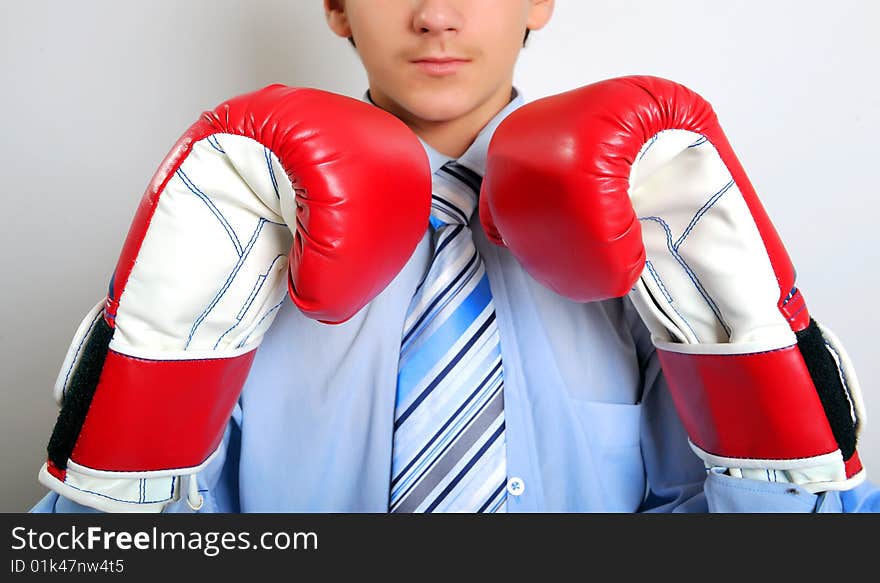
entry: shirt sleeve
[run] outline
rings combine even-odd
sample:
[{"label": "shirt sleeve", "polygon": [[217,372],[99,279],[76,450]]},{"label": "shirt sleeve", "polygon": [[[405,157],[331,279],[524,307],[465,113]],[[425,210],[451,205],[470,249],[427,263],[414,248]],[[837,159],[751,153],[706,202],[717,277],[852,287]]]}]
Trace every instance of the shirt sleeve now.
[{"label": "shirt sleeve", "polygon": [[85,506],[81,505],[62,496],[51,490],[28,511],[31,513],[98,513],[101,511]]},{"label": "shirt sleeve", "polygon": [[[200,492],[204,500],[199,512],[236,513],[240,511],[238,491],[238,472],[241,437],[241,417],[242,413],[239,401],[226,428],[216,457],[198,474],[197,481]],[[77,503],[53,491],[48,493],[30,509],[29,513],[97,513],[101,511]],[[190,513],[194,512],[188,505],[186,499],[186,481],[184,480],[180,500],[169,504],[163,511],[169,513]]]},{"label": "shirt sleeve", "polygon": [[731,477],[719,470],[707,471],[703,463],[690,449],[686,432],[675,409],[654,347],[650,340],[650,333],[630,303],[625,300],[627,315],[639,357],[643,380],[641,442],[648,485],[646,497],[639,511],[647,512],[781,513],[880,512],[880,489],[868,481],[850,491],[813,494],[793,484],[768,482]]}]

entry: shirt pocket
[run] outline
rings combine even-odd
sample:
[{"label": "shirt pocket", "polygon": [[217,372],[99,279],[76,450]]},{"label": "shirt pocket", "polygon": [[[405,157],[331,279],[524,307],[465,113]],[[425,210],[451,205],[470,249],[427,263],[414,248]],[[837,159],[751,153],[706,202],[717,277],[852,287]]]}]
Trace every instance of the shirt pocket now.
[{"label": "shirt pocket", "polygon": [[595,475],[599,476],[604,497],[607,503],[607,510],[613,512],[632,512],[638,509],[644,497],[646,484],[645,472],[640,445],[640,431],[642,411],[642,403],[626,404],[576,399],[571,399],[572,406],[580,421],[596,466]]}]

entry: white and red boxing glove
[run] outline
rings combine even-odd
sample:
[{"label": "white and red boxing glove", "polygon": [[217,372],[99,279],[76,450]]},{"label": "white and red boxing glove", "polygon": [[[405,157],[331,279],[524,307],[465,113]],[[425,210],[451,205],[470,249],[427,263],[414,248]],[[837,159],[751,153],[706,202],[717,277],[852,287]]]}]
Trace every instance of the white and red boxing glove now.
[{"label": "white and red boxing glove", "polygon": [[584,302],[628,295],[649,329],[674,402],[696,453],[708,467],[723,468],[732,476],[796,483],[813,492],[852,489],[865,478],[855,443],[865,419],[858,382],[850,359],[833,333],[810,318],[803,296],[795,285],[795,271],[786,251],[708,103],[686,87],[660,78],[635,76],[608,80],[528,104],[504,119],[490,144],[481,203],[481,218],[492,240],[503,242],[537,280],[571,299]]},{"label": "white and red boxing glove", "polygon": [[78,330],[56,383],[56,398],[62,406],[38,480],[49,488],[79,503],[104,511],[159,511],[180,496],[182,476],[189,476],[188,502],[198,508],[195,474],[213,459],[260,342],[287,293],[306,316],[327,323],[343,323],[379,294],[406,263],[427,228],[431,201],[430,167],[418,138],[398,118],[364,102],[317,90],[274,85],[230,100],[203,115],[177,142],[151,181],[134,218],[105,299],[92,310]]}]

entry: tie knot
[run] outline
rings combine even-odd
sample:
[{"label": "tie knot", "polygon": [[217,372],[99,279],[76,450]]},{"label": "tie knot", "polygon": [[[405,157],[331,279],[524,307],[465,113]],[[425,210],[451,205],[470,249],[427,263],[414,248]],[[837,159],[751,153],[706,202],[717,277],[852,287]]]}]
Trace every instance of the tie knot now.
[{"label": "tie knot", "polygon": [[467,224],[476,208],[482,180],[479,174],[455,161],[445,163],[433,176],[432,183],[432,204],[431,221],[435,228],[442,224]]}]

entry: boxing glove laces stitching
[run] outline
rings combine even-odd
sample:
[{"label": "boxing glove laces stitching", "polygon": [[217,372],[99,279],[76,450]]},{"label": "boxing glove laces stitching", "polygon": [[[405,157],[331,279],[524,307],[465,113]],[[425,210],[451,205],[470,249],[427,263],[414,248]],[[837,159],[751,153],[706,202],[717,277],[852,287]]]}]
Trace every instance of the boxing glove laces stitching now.
[{"label": "boxing glove laces stitching", "polygon": [[176,173],[186,187],[196,196],[201,199],[221,224],[226,231],[235,249],[238,256],[241,257],[243,251],[241,243],[231,225],[223,214],[211,200],[209,196],[202,192],[188,176],[184,172],[181,167]]},{"label": "boxing glove laces stitching", "polygon": [[264,154],[267,166],[270,179],[271,180],[276,197],[280,200],[280,195],[277,181],[272,161],[272,153],[269,148],[264,146]]},{"label": "boxing glove laces stitching", "polygon": [[286,259],[286,256],[278,255],[272,262],[265,272],[258,275],[257,280],[254,284],[250,294],[237,315],[235,323],[226,330],[217,340],[213,348],[217,349],[223,338],[233,330],[238,327],[245,315],[252,305],[263,286],[274,266],[278,261],[278,259]]},{"label": "boxing glove laces stitching", "polygon": [[667,247],[670,253],[683,268],[689,278],[695,286],[697,290],[707,303],[722,326],[729,337],[732,333],[730,327],[725,323],[718,307],[708,294],[690,267],[684,259],[678,252],[676,247],[672,242],[672,234],[669,225],[660,217],[653,216],[651,217],[642,217],[638,220],[657,222],[662,226],[666,234],[667,242]]},{"label": "boxing glove laces stitching", "polygon": [[698,335],[687,319],[682,315],[674,304],[674,300],[669,293],[662,281],[659,275],[655,270],[652,261],[646,261],[646,266],[654,279],[657,283],[667,300],[669,305],[676,313],[680,317],[681,321],[685,323],[691,331],[695,339],[699,340]]},{"label": "boxing glove laces stitching", "polygon": [[217,295],[212,300],[195,322],[192,327],[186,342],[184,349],[188,348],[197,330],[229,289],[241,269],[252,251],[266,223],[272,223],[268,219],[260,218],[258,224],[247,245],[244,252],[239,258]]}]

